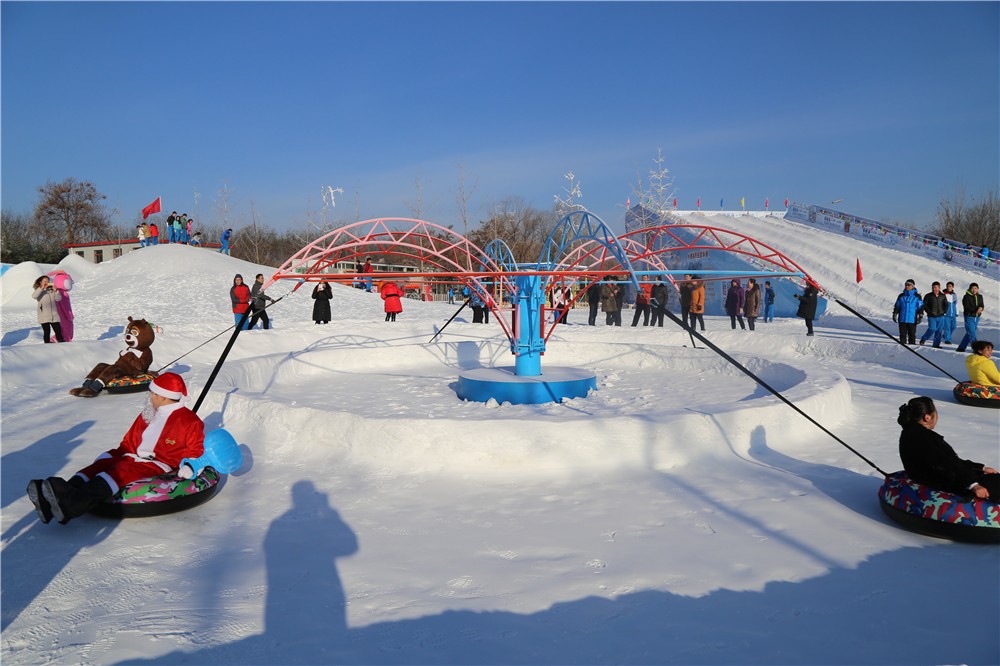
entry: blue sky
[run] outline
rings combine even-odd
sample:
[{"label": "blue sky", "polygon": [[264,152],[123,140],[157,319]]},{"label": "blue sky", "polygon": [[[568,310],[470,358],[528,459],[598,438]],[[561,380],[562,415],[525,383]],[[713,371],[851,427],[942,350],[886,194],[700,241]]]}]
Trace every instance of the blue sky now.
[{"label": "blue sky", "polygon": [[343,187],[328,220],[412,215],[420,179],[422,218],[461,229],[456,202],[460,167],[472,192],[471,220],[483,219],[492,203],[514,195],[539,208],[550,208],[571,170],[581,183],[584,204],[618,230],[638,173],[645,179],[661,147],[682,208],[724,206],[762,208],[764,202],[840,203],[839,208],[869,217],[925,226],[932,221],[939,198],[961,186],[975,196],[1000,182],[1000,12],[998,3],[570,3],[2,3],[2,149],[2,207],[27,212],[37,201],[36,186],[70,176],[93,181],[126,223],[159,194],[165,206],[216,223],[218,191],[225,185],[231,190],[231,223],[249,222],[251,201],[260,220],[278,229],[304,226],[309,215],[322,220],[322,187]]}]

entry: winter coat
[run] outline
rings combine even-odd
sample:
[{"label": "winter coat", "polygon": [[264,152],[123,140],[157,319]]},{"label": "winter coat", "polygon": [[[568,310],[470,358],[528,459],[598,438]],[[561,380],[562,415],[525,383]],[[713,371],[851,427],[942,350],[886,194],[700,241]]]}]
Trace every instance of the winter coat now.
[{"label": "winter coat", "polygon": [[695,281],[691,287],[691,297],[690,312],[693,314],[703,314],[705,310],[705,290],[704,283],[700,281]]},{"label": "winter coat", "polygon": [[557,285],[551,292],[552,300],[552,307],[558,309],[564,309],[567,304],[567,294],[565,289]]},{"label": "winter coat", "polygon": [[332,290],[329,284],[324,282],[315,286],[311,297],[316,300],[313,308],[312,319],[318,322],[320,321],[327,322],[331,320],[331,308]]},{"label": "winter coat", "polygon": [[251,289],[251,299],[254,310],[262,310],[265,308],[268,301],[274,302],[274,299],[266,295],[263,290],[263,284],[258,282],[255,280]]},{"label": "winter coat", "polygon": [[[655,308],[664,309],[667,307],[669,295],[669,291],[666,284],[658,282],[653,285],[651,292],[650,302]],[[688,299],[690,302],[690,294]]]},{"label": "winter coat", "polygon": [[953,292],[944,292],[948,302],[947,316],[950,318],[957,318],[957,308],[958,296]]},{"label": "winter coat", "polygon": [[682,309],[690,310],[690,307],[692,298],[693,284],[689,282],[681,282],[679,286],[680,304]]},{"label": "winter coat", "polygon": [[911,289],[900,293],[896,300],[894,307],[893,314],[898,316],[899,323],[916,323],[919,315],[922,315],[923,309],[923,299],[916,289]]},{"label": "winter coat", "polygon": [[159,427],[158,418],[147,424],[140,413],[117,448],[107,451],[105,455],[115,458],[140,458],[158,465],[167,472],[178,468],[182,459],[200,457],[204,452],[204,424],[200,418],[180,403],[158,407],[157,416],[167,415],[156,441],[143,443],[143,433],[150,427]]},{"label": "winter coat", "polygon": [[744,314],[748,317],[758,318],[761,301],[761,291],[759,285],[755,285],[751,288],[745,291],[745,297]]},{"label": "winter coat", "polygon": [[948,311],[948,302],[947,297],[943,292],[939,292],[936,296],[932,291],[925,295],[923,299],[923,308],[928,317],[938,317],[945,316]]},{"label": "winter coat", "polygon": [[48,323],[59,323],[60,320],[57,303],[62,300],[62,296],[61,292],[50,285],[51,288],[44,290],[40,288],[34,289],[32,296],[38,303],[38,307],[37,316],[39,324]]},{"label": "winter coat", "polygon": [[980,315],[984,305],[982,294],[973,294],[970,289],[963,297],[963,308],[965,316],[975,317]]},{"label": "winter coat", "polygon": [[603,284],[601,290],[601,311],[608,313],[618,312],[620,309],[617,298],[620,288],[618,285],[608,284]]},{"label": "winter coat", "polygon": [[388,282],[380,290],[381,297],[384,301],[384,311],[387,313],[401,313],[403,310],[401,300],[403,293],[395,283]]},{"label": "winter coat", "polygon": [[602,286],[599,282],[595,281],[587,289],[587,300],[590,305],[600,302],[602,297]]},{"label": "winter coat", "polygon": [[230,295],[232,306],[232,312],[235,314],[242,314],[246,312],[249,306],[250,298],[250,290],[245,283],[237,285],[235,281],[237,277],[242,278],[242,276],[238,275],[234,277],[234,282],[230,291]]},{"label": "winter coat", "polygon": [[983,385],[1000,385],[1000,373],[994,361],[978,354],[973,353],[966,357],[966,364],[970,378],[970,382]]},{"label": "winter coat", "polygon": [[741,315],[745,304],[745,293],[743,288],[739,286],[731,286],[727,294],[725,304],[725,310],[728,316],[733,316]]},{"label": "winter coat", "polygon": [[775,302],[775,293],[772,287],[767,287],[764,292],[764,299],[765,305],[773,305]]},{"label": "winter coat", "polygon": [[158,227],[155,223],[151,223],[149,227],[149,237],[154,238],[158,237],[159,233]]},{"label": "winter coat", "polygon": [[818,302],[818,292],[813,286],[807,286],[803,295],[794,295],[800,302],[797,312],[798,317],[810,320],[815,319]]},{"label": "winter coat", "polygon": [[652,286],[647,283],[641,283],[638,291],[636,295],[636,306],[648,305],[651,293]]},{"label": "winter coat", "polygon": [[919,483],[943,491],[966,496],[970,496],[969,486],[977,482],[983,473],[984,464],[959,458],[957,454],[941,435],[919,424],[909,424],[902,430],[899,441],[899,453],[905,470],[908,476]]}]

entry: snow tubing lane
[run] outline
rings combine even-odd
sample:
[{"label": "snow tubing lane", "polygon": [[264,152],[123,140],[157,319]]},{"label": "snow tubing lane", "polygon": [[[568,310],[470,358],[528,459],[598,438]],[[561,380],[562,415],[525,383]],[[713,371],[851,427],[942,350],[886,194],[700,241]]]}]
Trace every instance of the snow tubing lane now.
[{"label": "snow tubing lane", "polygon": [[150,383],[156,375],[149,373],[140,374],[122,377],[111,381],[103,388],[110,394],[116,394],[133,393],[147,390]]},{"label": "snow tubing lane", "polygon": [[958,402],[972,406],[1000,408],[1000,386],[983,385],[970,382],[960,382],[953,389],[953,394]]},{"label": "snow tubing lane", "polygon": [[192,479],[183,479],[172,473],[135,481],[127,485],[112,498],[92,509],[91,513],[110,518],[139,518],[163,515],[193,508],[206,502],[214,496],[219,489],[222,475],[210,467],[206,467],[200,474]]},{"label": "snow tubing lane", "polygon": [[932,489],[910,479],[903,470],[887,476],[878,493],[881,507],[887,516],[910,530],[930,536],[958,541],[981,543],[1000,543],[1000,503],[989,500],[971,499],[958,495]]}]

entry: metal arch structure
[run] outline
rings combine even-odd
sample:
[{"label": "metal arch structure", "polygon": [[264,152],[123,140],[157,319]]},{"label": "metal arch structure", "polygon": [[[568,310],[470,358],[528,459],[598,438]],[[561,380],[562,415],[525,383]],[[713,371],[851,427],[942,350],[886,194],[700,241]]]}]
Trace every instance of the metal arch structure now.
[{"label": "metal arch structure", "polygon": [[[296,288],[305,282],[344,281],[373,278],[398,279],[453,277],[464,282],[478,294],[496,316],[508,338],[513,336],[510,324],[501,316],[489,290],[480,283],[480,278],[487,277],[500,283],[503,288],[513,291],[514,287],[506,275],[513,258],[505,244],[506,255],[491,242],[491,251],[485,251],[464,237],[443,226],[414,218],[386,217],[356,222],[333,230],[308,244],[285,261],[264,285],[265,289],[279,280],[294,279],[300,281]],[[431,268],[430,272],[381,273],[376,274],[352,272],[328,273],[329,269],[338,263],[373,255],[383,255],[419,260]],[[469,270],[473,265],[479,270]]]}]

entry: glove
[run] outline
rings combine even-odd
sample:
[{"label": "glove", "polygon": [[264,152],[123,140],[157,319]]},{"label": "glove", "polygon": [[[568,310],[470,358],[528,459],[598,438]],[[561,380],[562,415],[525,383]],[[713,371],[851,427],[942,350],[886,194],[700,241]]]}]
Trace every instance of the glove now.
[{"label": "glove", "polygon": [[194,474],[193,470],[190,465],[184,464],[178,470],[176,474],[179,478],[185,479],[185,480],[193,478]]},{"label": "glove", "polygon": [[916,316],[916,324],[920,324],[923,318],[923,313],[918,313]]},{"label": "glove", "polygon": [[894,312],[892,316],[892,320],[894,323],[898,323],[898,314]]}]

